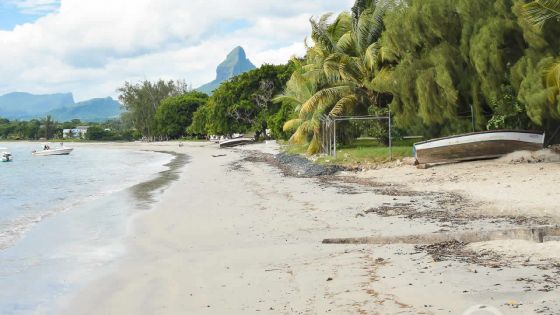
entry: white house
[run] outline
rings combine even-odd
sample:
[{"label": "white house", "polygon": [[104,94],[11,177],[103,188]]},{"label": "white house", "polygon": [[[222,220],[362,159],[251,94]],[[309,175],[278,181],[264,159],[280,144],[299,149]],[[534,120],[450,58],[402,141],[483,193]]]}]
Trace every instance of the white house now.
[{"label": "white house", "polygon": [[77,139],[85,138],[85,134],[86,134],[89,127],[90,126],[77,126],[76,128],[70,129],[63,129],[63,138],[79,138]]}]

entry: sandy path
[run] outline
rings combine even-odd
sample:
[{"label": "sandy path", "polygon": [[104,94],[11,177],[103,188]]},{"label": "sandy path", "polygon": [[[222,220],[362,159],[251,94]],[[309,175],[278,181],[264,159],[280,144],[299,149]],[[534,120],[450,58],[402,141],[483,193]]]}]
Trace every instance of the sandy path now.
[{"label": "sandy path", "polygon": [[[433,200],[422,196],[395,196],[376,193],[374,189],[358,185],[328,184],[315,179],[284,177],[277,169],[262,163],[243,162],[241,152],[229,150],[225,151],[203,144],[189,144],[182,148],[169,144],[156,148],[181,151],[189,154],[191,159],[178,180],[167,189],[153,210],[138,217],[128,240],[129,254],[120,261],[116,272],[97,281],[79,293],[66,310],[67,314],[242,314],[267,312],[273,314],[320,314],[459,313],[478,304],[493,306],[505,313],[528,313],[543,307],[553,308],[557,306],[558,289],[543,292],[537,290],[542,283],[536,280],[528,291],[526,282],[516,280],[523,277],[542,277],[553,272],[532,267],[495,268],[456,261],[436,261],[429,255],[411,245],[322,245],[323,238],[380,235],[384,236],[429,233],[441,230],[443,223],[424,219],[412,220],[397,216],[357,215],[370,208],[416,199],[429,205]],[[211,156],[226,153],[222,158]]]}]

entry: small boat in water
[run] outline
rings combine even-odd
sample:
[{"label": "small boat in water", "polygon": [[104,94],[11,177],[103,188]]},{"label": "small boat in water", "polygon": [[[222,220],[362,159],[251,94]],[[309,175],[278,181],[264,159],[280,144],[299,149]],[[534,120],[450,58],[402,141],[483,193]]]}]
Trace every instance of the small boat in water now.
[{"label": "small boat in water", "polygon": [[253,138],[240,137],[242,138],[238,138],[223,140],[219,142],[219,147],[222,148],[226,147],[230,147],[247,144],[255,142]]},{"label": "small boat in water", "polygon": [[474,160],[495,158],[520,150],[536,151],[543,148],[545,136],[543,132],[516,130],[495,130],[493,131],[476,132],[453,136],[434,139],[426,141],[415,143],[413,148],[415,158],[418,164],[439,163],[445,163]]},{"label": "small boat in water", "polygon": [[13,161],[13,155],[9,152],[5,151],[0,154],[0,160],[3,162],[8,162]]},{"label": "small boat in water", "polygon": [[65,147],[54,148],[54,149],[47,145],[43,145],[43,150],[37,151],[33,151],[32,154],[36,156],[40,156],[59,155],[69,155],[73,150],[73,148],[63,148]]}]

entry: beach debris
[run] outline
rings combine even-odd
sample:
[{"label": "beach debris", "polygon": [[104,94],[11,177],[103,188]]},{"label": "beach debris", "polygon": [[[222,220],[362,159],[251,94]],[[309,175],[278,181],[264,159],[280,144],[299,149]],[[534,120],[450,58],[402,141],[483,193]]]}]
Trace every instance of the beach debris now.
[{"label": "beach debris", "polygon": [[225,154],[220,154],[216,155],[210,155],[215,158],[218,157],[222,157],[227,155]]},{"label": "beach debris", "polygon": [[331,165],[328,166],[316,164],[306,158],[299,155],[293,155],[285,153],[281,153],[276,155],[266,153],[249,151],[250,155],[243,160],[251,162],[262,162],[279,168],[285,176],[301,177],[306,178],[323,176],[332,175],[341,170],[345,170],[345,168],[339,166]]},{"label": "beach debris", "polygon": [[542,227],[521,228],[497,230],[485,231],[473,231],[457,233],[437,233],[395,236],[391,237],[383,236],[355,237],[347,238],[332,238],[323,240],[322,244],[377,244],[381,245],[392,244],[433,244],[427,246],[463,246],[468,243],[481,242],[485,241],[514,239],[527,240],[542,243],[545,236],[550,235],[554,236],[560,234],[560,226],[540,226]]},{"label": "beach debris", "polygon": [[506,302],[505,305],[515,308],[518,308],[521,304],[514,300],[510,300]]},{"label": "beach debris", "polygon": [[500,158],[499,161],[500,161],[512,164],[533,163],[559,162],[560,162],[560,153],[550,149],[543,149],[538,151],[520,151],[514,152]]},{"label": "beach debris", "polygon": [[427,169],[433,166],[431,165],[433,164],[417,164],[416,167],[418,169]]},{"label": "beach debris", "polygon": [[334,279],[332,277],[328,277],[326,281],[331,281]]}]

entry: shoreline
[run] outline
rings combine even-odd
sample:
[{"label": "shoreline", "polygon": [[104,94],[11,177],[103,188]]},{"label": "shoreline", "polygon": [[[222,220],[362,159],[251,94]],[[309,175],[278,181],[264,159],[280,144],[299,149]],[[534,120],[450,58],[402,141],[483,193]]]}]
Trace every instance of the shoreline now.
[{"label": "shoreline", "polygon": [[[539,181],[556,183],[554,176],[535,177],[531,173],[543,164],[512,165],[498,161],[471,163],[424,170],[406,166],[365,172],[342,172],[336,175],[302,176],[298,168],[290,175],[254,152],[271,152],[265,143],[225,150],[203,143],[192,143],[180,148],[174,143],[152,143],[141,147],[162,148],[190,154],[189,166],[182,169],[179,179],[167,188],[153,208],[135,220],[134,229],[125,241],[129,250],[117,263],[115,272],[94,282],[76,295],[65,310],[69,314],[88,314],[185,313],[208,314],[268,312],[275,313],[419,313],[462,312],[477,305],[492,307],[504,313],[551,312],[560,311],[560,306],[556,299],[560,284],[555,278],[560,260],[552,254],[558,242],[538,243],[540,255],[536,257],[526,241],[513,239],[470,243],[446,242],[419,245],[398,243],[339,245],[322,244],[323,239],[367,236],[393,238],[409,235],[435,235],[439,233],[505,230],[557,222],[557,212],[545,201],[540,212],[535,207],[514,211],[496,212],[495,207],[506,208],[534,200],[529,193],[508,201],[501,195],[488,202],[480,191],[496,185],[484,176],[505,182],[513,190],[526,190],[528,184],[511,182],[517,173],[546,195],[549,191]],[[468,190],[485,182],[478,191]],[[446,186],[451,176],[453,185]]]},{"label": "shoreline", "polygon": [[[0,251],[2,262],[1,276],[4,285],[11,288],[0,295],[2,312],[21,314],[37,313],[46,314],[56,314],[67,299],[71,299],[79,288],[88,284],[95,279],[111,272],[115,262],[127,252],[121,240],[129,233],[130,221],[157,199],[160,190],[164,189],[174,179],[173,174],[186,163],[186,158],[180,154],[165,152],[165,157],[160,151],[145,156],[154,159],[160,166],[151,165],[146,171],[154,174],[139,176],[137,181],[127,178],[130,183],[116,189],[106,191],[85,197],[79,201],[73,200],[70,206],[66,206],[61,210],[42,214],[40,222],[36,222],[15,242]],[[79,147],[97,148],[97,145],[86,144]],[[128,148],[129,152],[138,151],[137,148]]]}]

